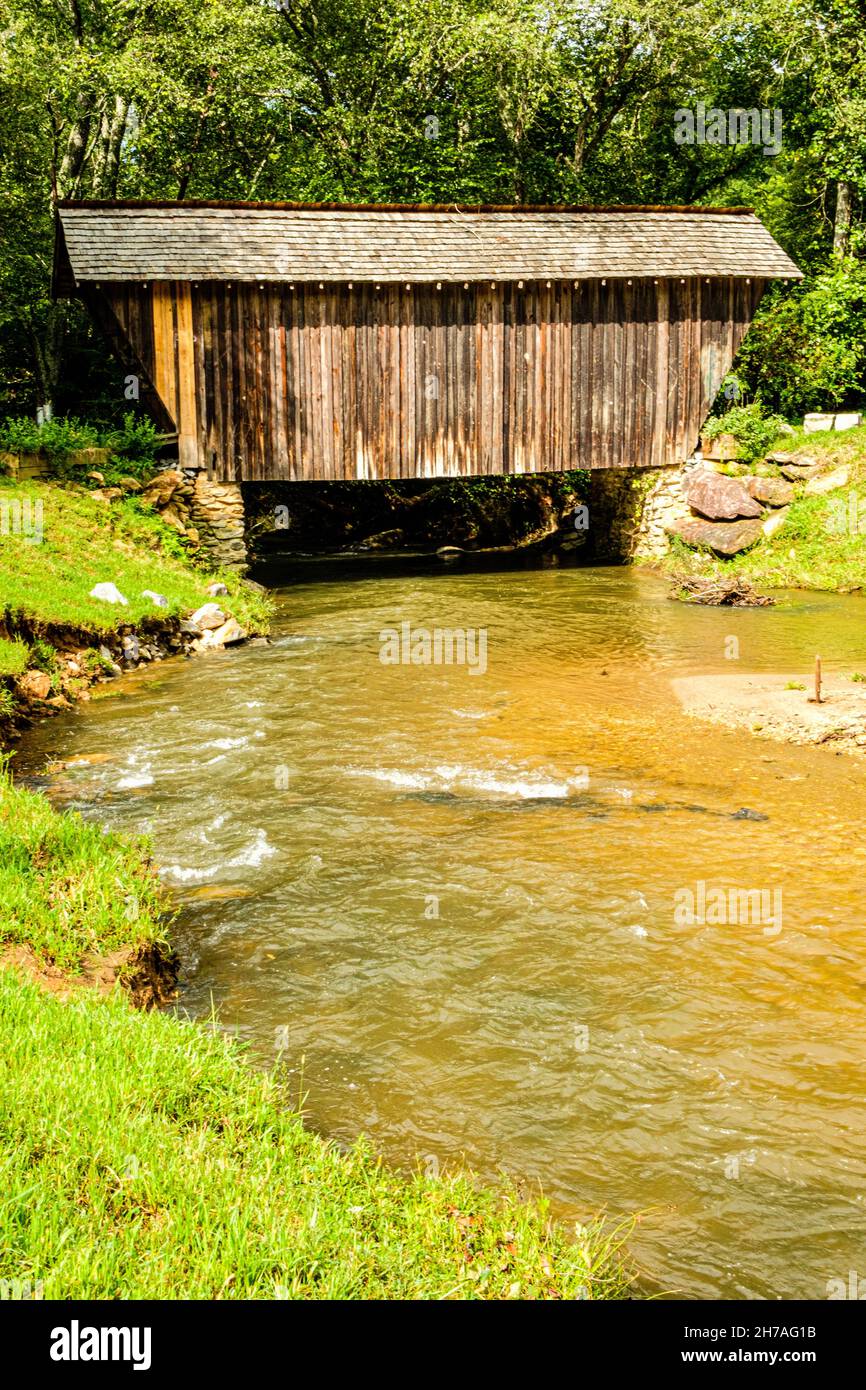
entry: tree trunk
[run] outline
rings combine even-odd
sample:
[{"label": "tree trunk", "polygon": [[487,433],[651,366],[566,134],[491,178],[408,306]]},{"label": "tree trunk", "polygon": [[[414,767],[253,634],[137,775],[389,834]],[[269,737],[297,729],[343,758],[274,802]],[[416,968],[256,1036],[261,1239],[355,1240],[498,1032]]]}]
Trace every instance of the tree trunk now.
[{"label": "tree trunk", "polygon": [[62,364],[62,349],[65,326],[65,314],[63,306],[56,302],[49,305],[46,320],[41,329],[31,322],[30,329],[36,363],[38,388],[37,409],[37,418],[40,422],[52,418],[57,387],[60,380]]},{"label": "tree trunk", "polygon": [[850,182],[846,180],[838,180],[834,226],[833,249],[834,255],[841,259],[845,257],[848,252],[851,220],[852,191]]}]

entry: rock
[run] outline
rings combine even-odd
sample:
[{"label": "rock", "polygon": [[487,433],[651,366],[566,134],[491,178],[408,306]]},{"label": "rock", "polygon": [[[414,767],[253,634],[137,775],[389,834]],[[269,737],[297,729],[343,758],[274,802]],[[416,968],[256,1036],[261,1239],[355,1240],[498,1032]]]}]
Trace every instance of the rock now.
[{"label": "rock", "polygon": [[806,433],[811,433],[828,431],[834,429],[835,417],[833,414],[827,414],[815,412],[807,414],[804,418],[803,427]]},{"label": "rock", "polygon": [[117,479],[117,485],[125,492],[130,492],[137,493],[142,491],[142,483],[130,475],[124,475]]},{"label": "rock", "polygon": [[812,478],[806,485],[805,490],[806,495],[823,495],[848,485],[850,471],[847,466],[843,466],[828,474]]},{"label": "rock", "polygon": [[124,597],[113,583],[105,582],[96,585],[90,592],[89,596],[98,600],[114,604],[120,604],[124,606],[128,606],[128,600]]},{"label": "rock", "polygon": [[845,413],[837,413],[834,422],[834,429],[837,431],[850,429],[859,427],[863,422],[863,417],[860,413],[854,412],[847,412]]},{"label": "rock", "polygon": [[762,536],[762,523],[759,518],[747,519],[725,522],[715,522],[695,517],[674,523],[667,528],[669,533],[677,536],[690,546],[708,548],[721,555],[727,556],[739,553],[751,547]]},{"label": "rock", "polygon": [[204,629],[196,623],[188,620],[182,620],[180,626],[180,633],[185,636],[197,639],[203,637]]},{"label": "rock", "polygon": [[163,508],[173,496],[176,490],[184,486],[184,480],[181,474],[175,470],[167,470],[154,477],[141,494],[141,501],[147,505]]},{"label": "rock", "polygon": [[141,597],[149,599],[157,606],[162,608],[166,608],[170,605],[167,597],[151,590],[142,591]]},{"label": "rock", "polygon": [[17,687],[23,697],[27,699],[43,701],[47,700],[51,693],[52,683],[51,677],[46,673],[36,670],[29,670],[17,679]]},{"label": "rock", "polygon": [[814,461],[806,465],[798,463],[782,466],[781,471],[783,477],[789,481],[795,483],[802,483],[807,481],[814,476],[818,469],[818,464]]},{"label": "rock", "polygon": [[794,499],[794,491],[790,482],[777,477],[750,477],[745,485],[751,496],[760,503],[774,507],[787,506]]},{"label": "rock", "polygon": [[788,452],[780,451],[775,451],[767,454],[765,461],[770,464],[778,465],[779,466],[793,464],[796,456]]},{"label": "rock", "polygon": [[93,471],[87,474],[88,479],[96,482],[99,487],[103,487],[105,484],[105,477],[100,471]]},{"label": "rock", "polygon": [[362,550],[387,548],[399,545],[405,541],[405,534],[399,527],[377,533],[368,537],[358,544],[357,548]]},{"label": "rock", "polygon": [[229,618],[223,626],[214,630],[208,634],[212,643],[216,645],[228,646],[246,640],[246,633],[234,618]]},{"label": "rock", "polygon": [[789,511],[789,507],[785,506],[774,512],[763,522],[762,527],[764,537],[769,538],[776,534],[785,524]]},{"label": "rock", "polygon": [[160,514],[163,521],[174,528],[180,535],[186,535],[186,526],[174,503],[170,503],[162,509]]},{"label": "rock", "polygon": [[743,484],[736,479],[724,476],[707,469],[693,471],[684,485],[685,498],[691,508],[710,520],[731,520],[739,517],[752,518],[761,515],[761,508]]},{"label": "rock", "polygon": [[214,582],[207,587],[206,592],[209,596],[214,597],[227,596],[228,590],[225,584],[220,582]]},{"label": "rock", "polygon": [[730,434],[720,434],[713,441],[702,437],[701,441],[702,458],[721,461],[736,460],[740,457],[741,446],[738,440]]},{"label": "rock", "polygon": [[266,636],[255,636],[249,640],[249,646],[253,647],[268,646],[272,645],[271,639]]},{"label": "rock", "polygon": [[193,614],[190,621],[204,631],[218,629],[226,623],[228,617],[216,603],[210,603],[204,605]]},{"label": "rock", "polygon": [[141,653],[139,640],[134,636],[124,636],[122,640],[123,654],[126,661],[133,664],[137,664],[140,659]]},{"label": "rock", "polygon": [[108,487],[110,488],[96,489],[89,494],[92,498],[106,503],[110,503],[117,500],[123,496],[122,490],[118,487]]},{"label": "rock", "polygon": [[70,702],[64,694],[58,694],[46,700],[46,704],[51,707],[58,708],[70,708]]}]

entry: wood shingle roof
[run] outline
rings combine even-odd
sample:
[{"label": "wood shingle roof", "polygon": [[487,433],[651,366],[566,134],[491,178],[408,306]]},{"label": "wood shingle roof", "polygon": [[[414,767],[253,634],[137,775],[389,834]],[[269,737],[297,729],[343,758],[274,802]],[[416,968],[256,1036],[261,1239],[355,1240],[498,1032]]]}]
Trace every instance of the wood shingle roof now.
[{"label": "wood shingle roof", "polygon": [[801,273],[749,209],[657,208],[514,208],[265,204],[149,203],[61,203],[54,288],[62,294],[85,282],[150,280],[427,282],[672,277],[799,278]]}]

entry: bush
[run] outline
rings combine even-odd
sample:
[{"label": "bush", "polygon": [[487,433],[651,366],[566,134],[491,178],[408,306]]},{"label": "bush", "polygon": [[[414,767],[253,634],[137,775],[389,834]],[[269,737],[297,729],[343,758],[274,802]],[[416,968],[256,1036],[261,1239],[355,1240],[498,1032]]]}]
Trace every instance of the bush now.
[{"label": "bush", "polygon": [[124,417],[122,429],[112,431],[104,437],[104,443],[117,458],[133,463],[153,463],[158,445],[158,432],[152,421],[146,417],[138,417],[132,412],[128,412]]},{"label": "bush", "polygon": [[130,412],[124,417],[123,428],[102,432],[95,426],[73,417],[57,417],[39,425],[27,418],[8,418],[0,424],[0,451],[19,453],[35,453],[41,450],[48,460],[53,471],[63,477],[84,479],[92,465],[69,462],[76,451],[97,447],[107,448],[111,455],[110,463],[104,471],[107,481],[124,474],[139,476],[149,473],[154,468],[159,436],[155,426],[148,418]]},{"label": "bush", "polygon": [[767,406],[792,417],[814,410],[836,408],[843,404],[858,404],[866,394],[866,264],[851,262],[836,265],[788,290],[778,287],[769,293],[759,311],[738,357],[738,370],[750,388]]},{"label": "bush", "polygon": [[786,427],[786,421],[779,416],[766,414],[760,402],[755,401],[748,405],[734,406],[720,416],[710,417],[703,430],[705,437],[712,440],[724,434],[733,436],[740,446],[742,460],[750,462],[762,457]]},{"label": "bush", "polygon": [[31,419],[24,417],[13,418],[9,417],[0,423],[0,449],[14,453],[36,453],[40,446],[40,427]]},{"label": "bush", "polygon": [[39,445],[53,467],[62,471],[70,454],[79,450],[96,447],[99,442],[99,435],[95,427],[85,423],[74,417],[58,418],[46,421],[39,429]]}]

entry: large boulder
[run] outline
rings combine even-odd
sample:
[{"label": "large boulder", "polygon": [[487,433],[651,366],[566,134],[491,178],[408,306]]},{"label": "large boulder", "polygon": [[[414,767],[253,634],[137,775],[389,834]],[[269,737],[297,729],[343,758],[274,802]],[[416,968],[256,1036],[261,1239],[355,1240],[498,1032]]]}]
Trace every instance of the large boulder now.
[{"label": "large boulder", "polygon": [[780,477],[756,477],[748,478],[746,486],[751,496],[757,501],[763,504],[774,507],[786,506],[793,500],[794,490],[791,483]]},{"label": "large boulder", "polygon": [[685,497],[692,510],[709,519],[719,521],[740,518],[755,518],[761,516],[761,508],[743,484],[738,479],[727,477],[707,469],[697,469],[689,477],[684,486]]},{"label": "large boulder", "polygon": [[670,534],[677,536],[691,547],[710,549],[722,556],[730,556],[748,550],[763,534],[763,525],[760,517],[723,522],[713,521],[695,517],[678,521],[667,528]]}]

